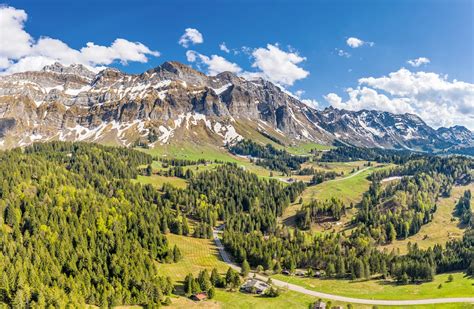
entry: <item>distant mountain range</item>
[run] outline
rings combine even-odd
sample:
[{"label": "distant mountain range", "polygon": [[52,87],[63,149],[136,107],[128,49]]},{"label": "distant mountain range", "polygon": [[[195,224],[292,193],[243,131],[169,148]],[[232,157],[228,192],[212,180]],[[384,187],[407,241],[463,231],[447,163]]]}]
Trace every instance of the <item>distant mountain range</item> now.
[{"label": "distant mountain range", "polygon": [[474,145],[473,132],[462,126],[434,129],[429,126],[418,116],[411,114],[394,114],[387,112],[362,110],[354,111],[341,110],[330,107],[320,111],[308,106],[293,96],[272,83],[262,79],[247,80],[226,71],[215,76],[208,76],[178,62],[166,62],[158,67],[140,74],[127,74],[115,69],[108,68],[96,74],[81,65],[64,66],[58,63],[45,67],[40,71],[25,72],[0,77],[0,148],[4,149],[31,144],[32,142],[52,140],[87,141],[128,146],[140,141],[156,146],[163,144],[187,141],[200,141],[220,146],[244,138],[250,138],[261,135],[284,144],[291,144],[308,141],[324,144],[331,144],[337,141],[358,146],[418,150],[431,152],[446,151],[470,152]]}]

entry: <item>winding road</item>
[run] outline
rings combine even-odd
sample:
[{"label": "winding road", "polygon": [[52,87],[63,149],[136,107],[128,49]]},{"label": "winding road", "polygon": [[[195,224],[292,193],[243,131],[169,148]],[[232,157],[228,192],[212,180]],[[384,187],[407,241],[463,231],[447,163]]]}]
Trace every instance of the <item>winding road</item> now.
[{"label": "winding road", "polygon": [[[434,304],[453,303],[474,303],[474,297],[456,298],[442,298],[430,299],[408,300],[384,300],[364,299],[354,298],[330,294],[310,290],[298,285],[289,283],[272,278],[272,283],[276,286],[315,297],[351,303],[371,305],[384,305],[388,306],[419,305]],[[213,237],[218,250],[224,262],[234,269],[240,272],[241,268],[231,260],[230,255],[225,250],[219,236],[225,226],[222,225],[213,230]],[[267,281],[269,277],[258,274],[256,274],[256,278],[265,281]]]},{"label": "winding road", "polygon": [[339,178],[338,178],[331,180],[325,181],[328,182],[335,182],[345,180],[353,177],[369,169],[370,169],[370,167],[366,167],[364,168],[359,170],[345,177]]}]

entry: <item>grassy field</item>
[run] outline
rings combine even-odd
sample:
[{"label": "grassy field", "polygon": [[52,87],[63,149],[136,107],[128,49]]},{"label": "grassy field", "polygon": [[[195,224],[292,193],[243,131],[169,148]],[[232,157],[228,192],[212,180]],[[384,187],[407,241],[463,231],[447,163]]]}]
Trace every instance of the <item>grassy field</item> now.
[{"label": "grassy field", "polygon": [[[216,161],[214,160],[225,162],[235,163],[243,167],[247,170],[256,174],[261,177],[270,178],[270,170],[264,168],[251,163],[249,159],[247,158],[236,156],[228,152],[224,147],[220,147],[213,145],[201,145],[195,144],[177,145],[175,144],[171,145],[165,144],[167,145],[158,145],[154,148],[147,149],[137,148],[138,150],[143,151],[158,158],[171,158],[192,160],[205,159],[208,161]],[[211,169],[217,165],[210,164],[206,167],[202,165],[198,166],[200,171],[201,170]],[[281,177],[281,173],[277,171],[273,171],[274,177],[275,178]],[[162,165],[157,161],[153,167],[158,169]],[[195,165],[191,166],[187,168],[195,168]]]},{"label": "grassy field", "polygon": [[138,182],[144,184],[151,184],[157,188],[161,188],[164,183],[169,183],[174,186],[180,188],[184,188],[188,185],[184,179],[176,177],[170,177],[155,175],[149,176],[145,176],[139,175],[138,174],[137,179],[132,179],[132,181]]},{"label": "grassy field", "polygon": [[[350,174],[347,175],[342,178],[337,178],[334,180],[327,181],[317,185],[307,187],[302,194],[303,203],[307,203],[314,199],[323,200],[329,199],[332,197],[336,197],[340,199],[348,206],[352,203],[355,204],[359,202],[364,192],[368,190],[370,183],[370,181],[366,179],[376,167],[371,167],[349,178]],[[295,220],[295,215],[301,207],[301,204],[296,203],[285,209],[281,219],[282,222],[289,226],[294,226]],[[345,224],[349,221],[356,211],[355,207],[351,209],[348,209],[345,216],[341,218],[341,219],[337,225],[333,225],[330,227],[339,230],[346,228]],[[326,228],[315,224],[311,230],[320,231]]]},{"label": "grassy field", "polygon": [[154,156],[166,158],[174,158],[181,159],[196,160],[204,158],[211,161],[217,160],[230,162],[235,161],[234,157],[228,153],[224,147],[219,147],[214,145],[202,144],[196,144],[189,142],[190,143],[183,144],[175,143],[171,144],[157,145],[153,148],[145,149],[141,148],[137,148],[137,149],[147,153]]},{"label": "grassy field", "polygon": [[437,211],[435,212],[433,220],[427,224],[422,226],[419,232],[415,235],[411,236],[404,240],[399,240],[395,241],[391,244],[380,247],[390,250],[394,249],[399,249],[402,254],[406,252],[408,242],[415,243],[422,249],[426,249],[435,245],[436,244],[440,244],[444,245],[449,239],[461,238],[464,232],[460,225],[459,219],[453,216],[453,211],[457,201],[464,191],[470,189],[472,193],[474,190],[474,183],[469,184],[471,185],[453,187],[451,197],[447,198],[441,198],[437,204],[438,206]]},{"label": "grassy field", "polygon": [[335,148],[334,146],[318,144],[316,143],[301,143],[296,145],[290,146],[285,148],[288,152],[297,155],[305,155],[310,154],[310,153],[313,149],[320,150],[329,150]]},{"label": "grassy field", "polygon": [[348,204],[351,202],[355,203],[360,201],[363,193],[368,189],[370,182],[366,179],[371,173],[373,168],[370,168],[352,177],[344,176],[348,178],[326,181],[318,185],[308,187],[303,193],[302,196],[304,202],[308,202],[313,199],[324,200],[334,197],[340,198],[344,203]]},{"label": "grassy field", "polygon": [[196,238],[171,234],[167,234],[167,238],[171,246],[177,245],[181,251],[183,259],[177,263],[167,264],[157,264],[158,270],[161,275],[170,276],[175,282],[183,280],[188,273],[196,274],[203,269],[207,269],[210,271],[215,267],[221,272],[227,271],[228,267],[225,263],[221,261],[214,243],[212,240]]},{"label": "grassy field", "polygon": [[328,172],[329,171],[333,171],[339,174],[344,173],[342,174],[347,175],[351,173],[353,169],[357,169],[358,168],[362,169],[367,162],[368,161],[363,161],[341,162],[322,162],[310,161],[302,164],[302,168],[311,167],[317,170],[322,171]]},{"label": "grassy field", "polygon": [[[435,282],[419,285],[395,286],[374,281],[364,282],[352,282],[345,280],[327,280],[309,279],[276,275],[277,279],[290,280],[307,288],[329,293],[361,298],[400,299],[415,299],[433,297],[459,297],[468,295],[473,281],[463,278],[462,274],[454,273],[454,282],[446,283],[447,275],[437,276]],[[218,288],[215,299],[198,303],[183,297],[173,295],[171,308],[270,308],[274,309],[281,308],[307,308],[310,303],[315,302],[316,298],[291,291],[284,291],[278,298],[263,298],[238,292],[229,292]],[[171,245],[177,244],[183,255],[183,260],[175,264],[156,264],[161,275],[171,276],[174,281],[178,283],[190,272],[196,274],[204,268],[211,270],[215,266],[222,274],[228,269],[227,265],[220,260],[213,241],[169,234],[167,236]],[[468,305],[454,304],[450,305],[409,306],[409,308],[429,309],[440,308],[473,308]],[[355,304],[354,308],[368,309],[373,306],[359,305]],[[345,308],[346,304],[339,302],[332,302],[332,305],[341,305]],[[440,283],[444,284],[441,289],[436,288]],[[389,308],[401,308],[403,307],[390,306]]]},{"label": "grassy field", "polygon": [[[393,300],[434,298],[455,297],[472,297],[474,280],[469,278],[465,277],[463,273],[452,273],[454,281],[447,283],[448,274],[437,275],[434,281],[421,284],[397,285],[390,282],[381,280],[357,281],[325,279],[303,278],[293,276],[289,277],[284,275],[274,275],[275,278],[283,281],[300,285],[312,290],[340,295],[357,298]],[[442,284],[441,288],[437,287]]]},{"label": "grassy field", "polygon": [[[192,308],[208,308],[212,309],[216,308],[243,309],[263,308],[274,309],[286,308],[290,309],[295,308],[299,308],[304,309],[309,308],[309,305],[315,302],[318,298],[291,291],[284,291],[278,298],[265,298],[238,292],[231,292],[221,289],[217,289],[215,299],[202,302],[195,302],[184,297],[172,297],[172,304],[169,308],[179,309]],[[376,306],[379,308],[402,309],[402,308],[419,309],[467,309],[472,308],[472,304],[441,304],[437,305],[398,306]],[[347,303],[322,299],[326,302],[331,301],[331,306],[342,306],[347,309]],[[367,309],[374,308],[372,305],[352,304],[354,309]]]}]

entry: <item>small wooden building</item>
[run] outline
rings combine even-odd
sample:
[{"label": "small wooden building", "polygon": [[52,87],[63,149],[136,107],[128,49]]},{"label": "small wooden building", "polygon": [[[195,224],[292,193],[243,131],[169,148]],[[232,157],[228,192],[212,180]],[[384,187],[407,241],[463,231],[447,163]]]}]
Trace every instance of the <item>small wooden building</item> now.
[{"label": "small wooden building", "polygon": [[190,298],[195,301],[203,301],[207,299],[208,298],[207,293],[203,292],[200,292],[202,293],[193,294]]}]

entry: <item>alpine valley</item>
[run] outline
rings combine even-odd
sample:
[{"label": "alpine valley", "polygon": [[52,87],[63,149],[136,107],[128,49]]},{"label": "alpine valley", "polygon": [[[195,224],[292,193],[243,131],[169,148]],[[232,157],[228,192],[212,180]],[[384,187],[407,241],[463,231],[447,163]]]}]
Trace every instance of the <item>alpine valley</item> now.
[{"label": "alpine valley", "polygon": [[247,80],[229,72],[224,72],[214,76],[208,76],[178,62],[166,62],[141,74],[126,74],[116,69],[108,68],[96,73],[81,65],[64,66],[58,63],[44,67],[41,71],[24,72],[0,77],[0,150],[31,144],[36,141],[84,141],[123,146],[144,145],[151,148],[166,144],[183,143],[195,143],[219,147],[245,139],[257,139],[263,137],[288,146],[300,143],[314,143],[326,145],[340,143],[362,147],[393,149],[403,149],[427,152],[457,152],[473,155],[474,133],[462,126],[434,129],[414,114],[396,114],[372,110],[350,111],[330,107],[321,111],[306,105],[295,96],[269,81],[260,78]]}]

